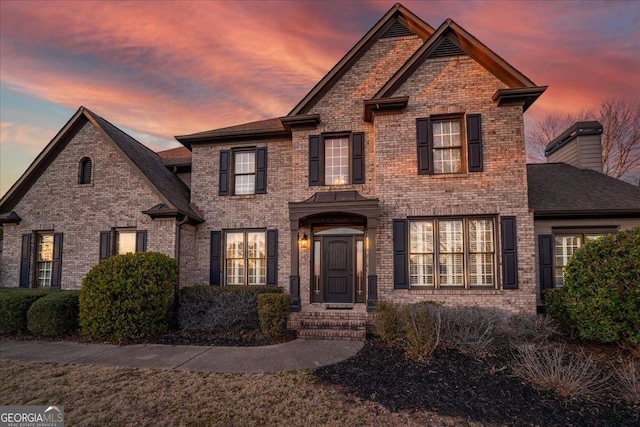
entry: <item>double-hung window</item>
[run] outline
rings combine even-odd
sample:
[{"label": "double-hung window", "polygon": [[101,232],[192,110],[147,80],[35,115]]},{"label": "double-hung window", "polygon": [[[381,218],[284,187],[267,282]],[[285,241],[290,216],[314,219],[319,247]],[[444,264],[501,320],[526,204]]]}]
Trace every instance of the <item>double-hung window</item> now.
[{"label": "double-hung window", "polygon": [[267,277],[267,252],[265,231],[241,230],[243,231],[227,231],[225,237],[225,276],[227,285],[265,285]]},{"label": "double-hung window", "polygon": [[483,150],[481,118],[481,114],[456,114],[441,116],[436,115],[425,118],[417,118],[416,123],[417,149],[417,158],[418,174],[457,174],[469,172],[483,172]]},{"label": "double-hung window", "polygon": [[51,287],[52,281],[54,242],[54,234],[38,234],[37,237],[36,272],[36,287]]},{"label": "double-hung window", "polygon": [[332,133],[309,136],[309,186],[333,186],[353,184],[365,184],[364,133]]},{"label": "double-hung window", "polygon": [[460,219],[445,219],[411,220],[409,226],[409,275],[411,287],[425,286],[439,288],[496,287],[495,262],[495,221],[491,218],[462,218]]},{"label": "double-hung window", "polygon": [[564,270],[569,260],[575,252],[586,243],[606,235],[606,233],[576,233],[572,234],[560,234],[554,236],[554,248],[555,268],[554,272],[555,280],[555,286],[562,286],[564,281]]},{"label": "double-hung window", "polygon": [[100,232],[99,247],[99,259],[102,261],[114,255],[120,255],[130,253],[145,252],[147,245],[147,234],[146,230],[140,230],[133,228],[113,228],[108,231]]},{"label": "double-hung window", "polygon": [[219,195],[244,195],[261,194],[266,193],[267,171],[267,147],[250,147],[230,150],[220,150]]}]

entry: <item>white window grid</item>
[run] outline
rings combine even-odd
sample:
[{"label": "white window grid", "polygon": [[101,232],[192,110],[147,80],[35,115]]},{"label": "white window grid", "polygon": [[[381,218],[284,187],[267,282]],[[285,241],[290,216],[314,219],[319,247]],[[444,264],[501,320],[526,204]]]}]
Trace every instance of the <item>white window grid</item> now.
[{"label": "white window grid", "polygon": [[555,254],[555,287],[561,287],[564,283],[564,271],[567,264],[570,259],[577,250],[585,244],[602,237],[606,236],[606,234],[598,233],[585,234],[579,233],[581,234],[561,235],[556,235],[554,240]]},{"label": "white window grid", "polygon": [[471,286],[477,285],[480,286],[494,285],[494,262],[493,221],[484,219],[476,220],[468,220],[469,250],[469,281]]},{"label": "white window grid", "polygon": [[255,151],[234,152],[234,194],[238,195],[255,194],[255,175],[256,171],[255,158]]},{"label": "white window grid", "polygon": [[54,238],[53,234],[42,234],[38,236],[37,268],[37,283],[38,287],[50,287],[52,279],[52,269]]},{"label": "white window grid", "polygon": [[266,285],[266,240],[264,231],[256,232],[246,231],[241,232],[226,232],[226,248],[225,252],[226,270],[226,285]]},{"label": "white window grid", "polygon": [[325,185],[341,185],[349,183],[349,161],[350,157],[349,152],[349,138],[331,138],[329,139],[325,139]]},{"label": "white window grid", "polygon": [[460,131],[460,120],[454,120],[452,121],[440,121],[434,122],[432,126],[433,136],[433,151],[434,173],[438,174],[453,173],[457,173],[461,172],[462,156],[462,151]]}]

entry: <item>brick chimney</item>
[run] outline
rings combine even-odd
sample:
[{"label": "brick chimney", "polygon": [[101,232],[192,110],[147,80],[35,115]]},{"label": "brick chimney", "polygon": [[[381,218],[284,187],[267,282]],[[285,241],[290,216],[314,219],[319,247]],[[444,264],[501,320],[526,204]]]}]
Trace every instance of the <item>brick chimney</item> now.
[{"label": "brick chimney", "polygon": [[555,139],[551,141],[545,150],[545,156],[548,162],[563,162],[582,169],[590,169],[603,173],[601,138],[604,129],[598,121],[589,121],[587,122],[577,122]]}]

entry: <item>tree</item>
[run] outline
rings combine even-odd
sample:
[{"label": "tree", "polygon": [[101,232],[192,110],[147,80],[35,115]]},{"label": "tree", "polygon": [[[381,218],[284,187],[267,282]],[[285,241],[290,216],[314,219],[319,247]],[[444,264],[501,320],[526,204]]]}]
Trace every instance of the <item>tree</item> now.
[{"label": "tree", "polygon": [[613,177],[622,179],[636,183],[640,174],[640,100],[611,99],[604,101],[597,109],[587,110],[582,110],[576,113],[563,116],[559,114],[549,114],[536,124],[528,136],[528,151],[529,161],[538,162],[545,162],[544,150],[549,143],[576,122],[583,121],[598,120],[603,126],[602,144],[603,156],[603,173]]}]

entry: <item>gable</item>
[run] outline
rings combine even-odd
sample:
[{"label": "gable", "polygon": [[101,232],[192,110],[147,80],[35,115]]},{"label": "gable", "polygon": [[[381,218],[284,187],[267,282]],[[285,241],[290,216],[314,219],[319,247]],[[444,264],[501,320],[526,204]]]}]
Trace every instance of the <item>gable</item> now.
[{"label": "gable", "polygon": [[345,75],[371,48],[379,39],[388,39],[415,35],[422,42],[431,36],[435,30],[429,25],[400,4],[395,4],[359,41],[312,89],[294,108],[287,116],[292,116],[309,113],[313,108]]}]

